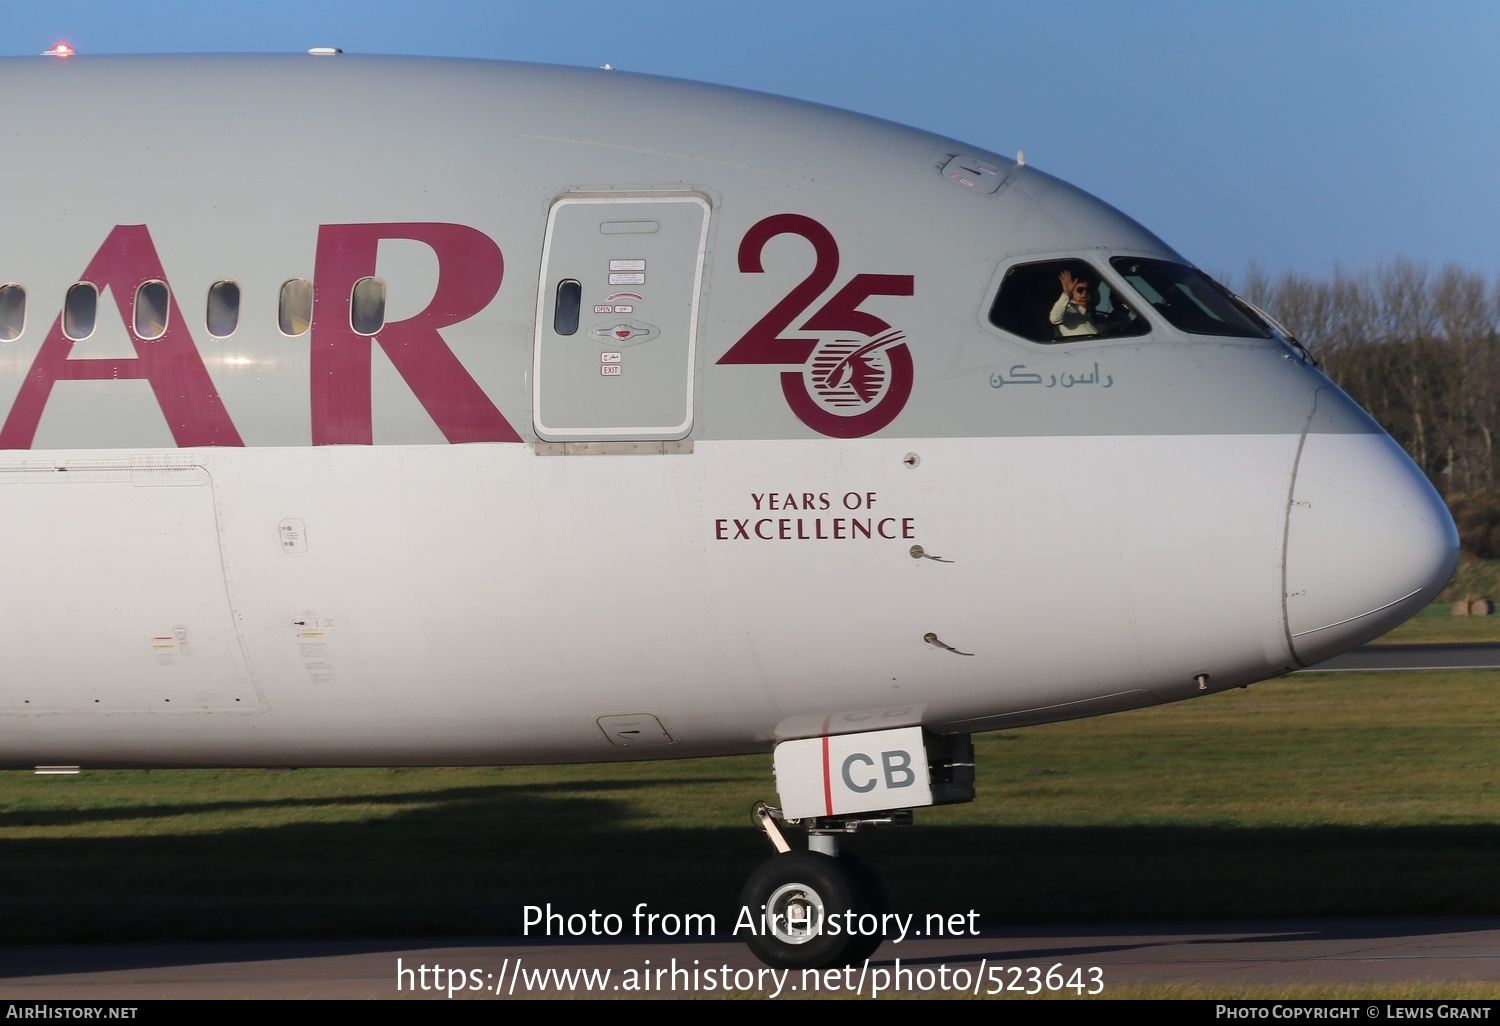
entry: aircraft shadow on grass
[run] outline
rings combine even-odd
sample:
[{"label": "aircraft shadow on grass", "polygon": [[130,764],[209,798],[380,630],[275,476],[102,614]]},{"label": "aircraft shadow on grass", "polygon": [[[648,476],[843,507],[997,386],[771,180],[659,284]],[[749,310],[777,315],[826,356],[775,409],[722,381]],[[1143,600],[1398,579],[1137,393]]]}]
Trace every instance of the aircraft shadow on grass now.
[{"label": "aircraft shadow on grass", "polygon": [[[740,880],[770,849],[751,827],[654,828],[650,813],[626,795],[649,781],[587,782],[466,788],[357,797],[302,798],[66,813],[7,812],[4,825],[244,810],[372,806],[363,819],[159,833],[150,836],[0,839],[0,903],[5,907],[0,944],[342,938],[520,936],[524,905],[547,905],[564,914],[613,911],[626,918],[642,902],[656,912],[712,913],[723,936],[735,921]],[[1500,825],[1415,826],[936,826],[856,835],[843,844],[883,868],[897,912],[950,914],[978,910],[983,926],[1500,914],[1500,885],[1492,869],[1500,849]]]}]

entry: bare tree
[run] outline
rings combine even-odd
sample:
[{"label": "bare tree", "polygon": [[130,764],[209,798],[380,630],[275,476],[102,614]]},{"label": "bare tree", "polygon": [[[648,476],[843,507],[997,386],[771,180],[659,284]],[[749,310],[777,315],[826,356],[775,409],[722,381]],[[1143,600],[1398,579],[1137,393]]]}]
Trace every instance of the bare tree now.
[{"label": "bare tree", "polygon": [[1433,275],[1424,264],[1402,259],[1354,272],[1336,266],[1326,279],[1288,272],[1272,280],[1256,263],[1249,266],[1242,291],[1253,302],[1274,314],[1314,353],[1329,376],[1365,407],[1407,450],[1454,508],[1466,549],[1477,555],[1500,558],[1500,455],[1496,451],[1496,434],[1500,432],[1500,282],[1488,286],[1483,278],[1450,264]]}]

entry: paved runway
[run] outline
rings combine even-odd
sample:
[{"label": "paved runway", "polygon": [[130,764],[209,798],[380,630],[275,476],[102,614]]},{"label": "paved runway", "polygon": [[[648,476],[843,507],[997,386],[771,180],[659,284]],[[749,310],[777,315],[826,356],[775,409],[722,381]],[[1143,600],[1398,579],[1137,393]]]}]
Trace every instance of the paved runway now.
[{"label": "paved runway", "polygon": [[[364,942],[241,942],[0,948],[0,1000],[142,1001],[165,998],[447,998],[447,983],[463,984],[454,997],[559,995],[703,997],[740,989],[776,996],[797,996],[816,988],[869,997],[876,986],[938,992],[943,986],[999,996],[997,988],[1046,988],[1049,977],[1068,994],[1135,984],[1246,985],[1277,986],[1480,981],[1500,983],[1500,917],[1157,925],[986,930],[978,937],[887,942],[864,973],[774,976],[729,937],[690,943],[549,944],[519,939]],[[576,979],[562,988],[548,970],[594,970],[592,986]]]},{"label": "paved runway", "polygon": [[1442,669],[1485,669],[1500,668],[1500,645],[1492,643],[1449,643],[1445,644],[1406,644],[1372,645],[1359,648],[1316,665],[1303,672],[1320,671],[1352,671]]}]

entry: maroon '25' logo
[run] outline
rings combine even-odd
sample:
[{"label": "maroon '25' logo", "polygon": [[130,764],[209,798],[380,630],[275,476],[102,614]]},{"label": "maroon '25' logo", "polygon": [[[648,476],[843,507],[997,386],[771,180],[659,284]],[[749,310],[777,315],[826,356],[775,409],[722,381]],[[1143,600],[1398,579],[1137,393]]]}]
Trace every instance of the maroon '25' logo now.
[{"label": "maroon '25' logo", "polygon": [[784,213],[767,217],[752,227],[742,241],[737,258],[742,273],[763,273],[762,252],[769,240],[786,233],[801,236],[814,247],[815,261],[813,270],[723,355],[718,364],[773,364],[800,368],[781,373],[782,390],[790,408],[802,422],[823,435],[843,438],[864,437],[890,424],[906,405],[914,382],[913,361],[903,334],[878,316],[857,309],[869,296],[913,296],[913,275],[856,274],[796,330],[821,333],[819,338],[789,338],[780,336],[836,281],[840,260],[837,242],[825,226],[806,215]]}]

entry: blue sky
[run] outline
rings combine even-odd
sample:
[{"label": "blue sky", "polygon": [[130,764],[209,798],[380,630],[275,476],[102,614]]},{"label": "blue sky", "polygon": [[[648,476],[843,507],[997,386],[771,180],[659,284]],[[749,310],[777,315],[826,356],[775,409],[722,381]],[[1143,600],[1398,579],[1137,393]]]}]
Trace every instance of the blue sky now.
[{"label": "blue sky", "polygon": [[1080,0],[1051,4],[966,0],[922,6],[910,1],[765,0],[733,4],[676,0],[574,0],[566,5],[465,0],[257,0],[236,6],[169,0],[55,0],[43,5],[8,4],[0,53],[30,56],[64,39],[82,53],[299,51],[326,44],[354,52],[463,56],[617,68],[763,90],[844,107],[937,131],[1005,154],[1024,149],[1029,163],[1081,185],[1139,219],[1204,268],[1238,278],[1252,259],[1268,270],[1321,274],[1403,256],[1436,266],[1452,261],[1492,279],[1500,276],[1500,205],[1493,179],[1499,165],[1500,5],[1492,2],[1367,3],[1270,0],[1217,4],[1148,0],[1127,4]]}]

